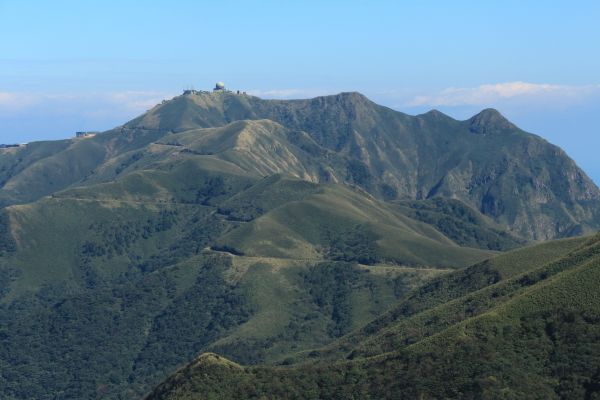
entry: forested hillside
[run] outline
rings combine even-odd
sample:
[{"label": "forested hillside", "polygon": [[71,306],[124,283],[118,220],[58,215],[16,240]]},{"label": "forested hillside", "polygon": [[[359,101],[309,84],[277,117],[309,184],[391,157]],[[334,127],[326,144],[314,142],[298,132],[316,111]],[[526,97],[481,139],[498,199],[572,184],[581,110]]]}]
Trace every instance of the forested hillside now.
[{"label": "forested hillside", "polygon": [[323,350],[308,353],[306,361],[289,366],[268,366],[246,367],[231,362],[216,354],[206,353],[173,375],[150,394],[146,399],[221,399],[238,398],[299,399],[464,398],[468,399],[489,398],[590,399],[600,397],[600,297],[597,292],[600,270],[600,236],[546,244],[517,251],[451,274],[437,278],[406,295],[395,308],[373,323]]},{"label": "forested hillside", "polygon": [[[600,226],[600,191],[562,150],[514,126],[494,110],[485,110],[467,121],[458,121],[435,111],[414,117],[374,104],[357,92],[305,100],[277,101],[226,92],[193,92],[165,101],[128,123],[93,137],[30,144],[0,150],[0,397],[11,399],[102,398],[139,398],[201,353],[214,352],[221,357],[205,356],[193,365],[212,377],[215,359],[230,371],[246,371],[226,376],[241,392],[222,392],[201,379],[199,385],[224,398],[269,390],[293,398],[298,393],[325,393],[355,372],[361,377],[346,388],[377,399],[377,387],[398,391],[399,385],[413,385],[413,393],[440,397],[460,393],[480,395],[446,373],[421,360],[448,344],[444,362],[469,358],[462,345],[463,338],[481,352],[477,329],[504,332],[504,325],[477,325],[491,315],[508,321],[507,340],[519,341],[525,328],[540,336],[537,320],[554,321],[566,336],[561,314],[548,314],[555,303],[539,308],[529,298],[565,274],[588,274],[578,260],[556,267],[550,262],[591,251],[596,245],[580,237],[519,250],[534,241],[587,234]],[[550,380],[562,379],[541,364],[531,365],[520,359],[544,393],[560,393]],[[451,383],[447,393],[432,392],[413,383],[411,369]],[[154,395],[194,395],[197,375],[188,383],[167,383]],[[563,382],[578,388],[590,377],[573,369]],[[502,313],[521,296],[515,311],[522,326]],[[284,380],[289,390],[273,389],[271,378]],[[584,290],[575,301],[595,304]],[[398,382],[382,386],[372,374]],[[595,316],[576,314],[577,324]],[[593,322],[583,330],[595,338]],[[483,378],[485,367],[468,375]],[[550,345],[531,357],[545,357]],[[317,375],[325,376],[323,384],[314,383]]]}]

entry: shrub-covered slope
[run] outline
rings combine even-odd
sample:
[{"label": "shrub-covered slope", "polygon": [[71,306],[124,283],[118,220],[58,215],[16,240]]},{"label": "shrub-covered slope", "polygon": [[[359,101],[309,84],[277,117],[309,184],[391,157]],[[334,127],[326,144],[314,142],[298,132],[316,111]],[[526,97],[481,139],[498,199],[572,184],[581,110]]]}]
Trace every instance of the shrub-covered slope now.
[{"label": "shrub-covered slope", "polygon": [[415,266],[435,266],[450,267],[465,266],[490,256],[490,252],[460,247],[427,224],[408,218],[388,207],[383,203],[363,193],[338,185],[328,185],[319,192],[298,200],[289,202],[271,210],[218,239],[217,245],[235,252],[252,256],[264,256],[288,258],[311,259],[323,257],[335,260],[357,262],[368,264],[383,262]]},{"label": "shrub-covered slope", "polygon": [[328,360],[319,359],[320,352],[310,353],[316,360],[285,367],[245,367],[228,363],[217,355],[207,354],[178,371],[149,395],[147,399],[264,398],[270,399],[417,398],[562,398],[567,399],[596,398],[600,393],[600,297],[596,291],[600,276],[600,235],[527,248],[437,279],[408,294],[395,310],[384,317],[385,323],[370,324],[355,338],[342,339],[346,357]]},{"label": "shrub-covered slope", "polygon": [[[0,396],[7,398],[129,398],[139,396],[201,352],[216,352],[240,364],[291,363],[314,358],[362,360],[422,341],[497,306],[497,301],[471,309],[467,294],[507,280],[533,265],[517,263],[493,273],[494,260],[451,275],[447,281],[442,276],[525,243],[524,239],[576,235],[597,226],[598,190],[560,150],[520,130],[490,109],[468,121],[457,121],[435,112],[413,117],[376,105],[355,92],[298,101],[271,101],[230,93],[203,93],[175,97],[123,126],[91,138],[36,143],[0,151]],[[447,312],[426,319],[447,301],[455,305],[459,318],[449,319]],[[539,252],[534,261],[550,260]]]},{"label": "shrub-covered slope", "polygon": [[[0,394],[6,398],[130,398],[140,396],[201,351],[216,351],[244,364],[289,360],[290,354],[325,345],[382,314],[408,290],[436,276],[492,255],[490,251],[459,246],[432,226],[410,218],[361,191],[336,184],[323,185],[277,174],[262,179],[232,163],[211,155],[196,154],[178,146],[149,145],[142,151],[154,154],[153,162],[138,160],[111,182],[74,187],[30,203],[0,209],[0,377]],[[237,231],[270,225],[252,240],[274,241],[270,246],[254,246]],[[291,239],[293,231],[311,250],[310,257],[290,250],[296,247],[274,240]],[[306,203],[321,213],[311,219],[305,212]]]}]

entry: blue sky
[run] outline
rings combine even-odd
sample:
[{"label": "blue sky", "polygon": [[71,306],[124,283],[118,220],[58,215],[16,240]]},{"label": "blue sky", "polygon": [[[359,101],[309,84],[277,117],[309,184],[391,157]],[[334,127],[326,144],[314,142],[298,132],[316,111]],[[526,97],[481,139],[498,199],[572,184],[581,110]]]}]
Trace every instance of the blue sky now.
[{"label": "blue sky", "polygon": [[217,1],[32,1],[0,1],[0,142],[18,142],[69,137],[75,130],[103,130],[121,124],[165,98],[178,94],[184,87],[210,88],[217,80],[267,98],[308,97],[345,91],[359,91],[382,104],[413,114],[436,108],[462,120],[486,107],[495,107],[518,125],[563,147],[596,182],[600,182],[600,163],[596,154],[600,144],[600,23],[600,2],[594,1]]}]

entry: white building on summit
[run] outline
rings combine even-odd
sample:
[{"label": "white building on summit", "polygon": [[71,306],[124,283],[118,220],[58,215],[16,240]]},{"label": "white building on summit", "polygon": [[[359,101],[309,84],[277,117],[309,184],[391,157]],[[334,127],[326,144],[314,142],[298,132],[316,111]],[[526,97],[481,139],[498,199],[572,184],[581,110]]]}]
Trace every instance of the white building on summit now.
[{"label": "white building on summit", "polygon": [[217,82],[213,91],[225,91],[225,84],[222,82]]},{"label": "white building on summit", "polygon": [[[216,82],[214,89],[213,87],[213,92],[220,93],[235,93],[226,89],[225,84],[222,82]],[[186,89],[183,91],[183,95],[198,95],[211,93],[208,91],[189,89]],[[246,95],[245,91],[236,90],[238,91],[234,92],[238,95]]]}]

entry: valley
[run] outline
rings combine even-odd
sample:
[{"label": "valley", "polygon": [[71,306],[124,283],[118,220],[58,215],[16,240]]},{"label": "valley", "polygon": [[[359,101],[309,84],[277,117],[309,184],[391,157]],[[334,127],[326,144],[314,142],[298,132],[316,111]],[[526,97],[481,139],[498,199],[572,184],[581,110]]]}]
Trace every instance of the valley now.
[{"label": "valley", "polygon": [[[595,364],[597,237],[592,235],[600,227],[600,191],[562,150],[510,123],[495,110],[486,110],[462,122],[435,111],[413,117],[378,105],[355,92],[304,100],[265,100],[245,94],[191,92],[160,103],[141,116],[114,129],[85,138],[33,143],[0,152],[0,392],[4,398],[135,398],[170,399],[217,398],[349,398],[348,393],[360,393],[361,398],[381,398],[396,390],[414,398],[479,397],[488,391],[517,397],[532,389],[551,397],[572,386],[582,394],[595,378],[568,357],[569,353]],[[567,338],[582,331],[586,339],[576,345]],[[547,360],[559,357],[564,369],[559,371]],[[499,387],[497,381],[514,383],[511,387]],[[544,346],[531,346],[536,337]]]}]

